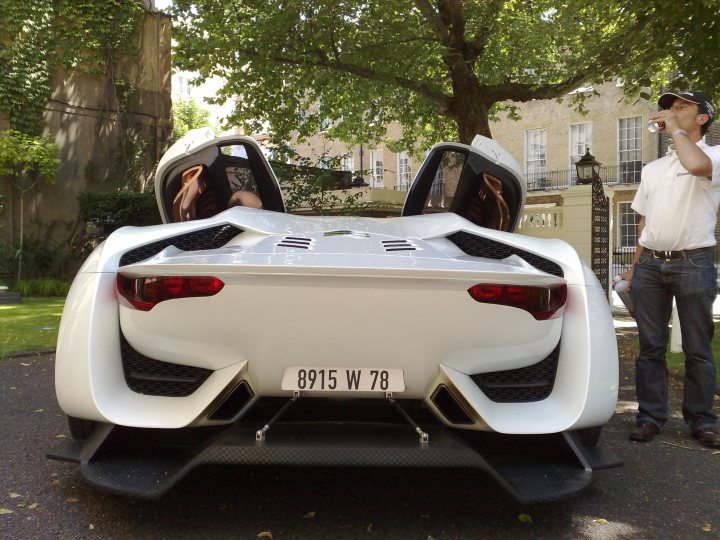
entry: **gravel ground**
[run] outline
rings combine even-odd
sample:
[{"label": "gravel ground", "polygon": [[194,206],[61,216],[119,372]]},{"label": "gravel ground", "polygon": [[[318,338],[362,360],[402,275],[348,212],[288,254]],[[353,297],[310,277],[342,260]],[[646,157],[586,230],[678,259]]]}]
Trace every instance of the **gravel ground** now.
[{"label": "gravel ground", "polygon": [[4,413],[0,443],[0,538],[7,539],[225,538],[402,539],[473,539],[477,538],[588,539],[720,538],[720,452],[703,448],[690,438],[680,416],[681,387],[674,381],[671,388],[673,417],[657,440],[648,444],[631,443],[626,437],[634,422],[634,400],[632,354],[627,348],[634,338],[632,326],[617,328],[621,351],[621,387],[617,413],[603,432],[601,442],[624,458],[625,466],[595,473],[591,486],[579,496],[563,502],[529,505],[518,504],[484,474],[474,471],[450,470],[282,468],[278,467],[201,468],[193,473],[161,500],[148,502],[99,493],[85,484],[74,465],[46,460],[44,454],[61,436],[70,436],[53,392],[53,354],[45,354],[0,360],[0,404]]}]

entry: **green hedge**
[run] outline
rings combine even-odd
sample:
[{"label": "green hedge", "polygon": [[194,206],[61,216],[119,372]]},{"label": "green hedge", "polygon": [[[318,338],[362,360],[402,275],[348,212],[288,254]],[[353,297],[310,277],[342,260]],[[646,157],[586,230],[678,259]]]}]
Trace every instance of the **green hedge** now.
[{"label": "green hedge", "polygon": [[13,289],[19,293],[22,297],[66,297],[70,287],[70,282],[50,277],[43,277],[29,280],[22,280],[16,283]]},{"label": "green hedge", "polygon": [[94,220],[101,222],[112,223],[116,226],[134,225],[136,226],[153,225],[161,223],[161,219],[156,203],[154,191],[139,192],[119,191],[121,192],[105,193],[83,192],[78,197],[80,208],[80,219],[88,222]]}]

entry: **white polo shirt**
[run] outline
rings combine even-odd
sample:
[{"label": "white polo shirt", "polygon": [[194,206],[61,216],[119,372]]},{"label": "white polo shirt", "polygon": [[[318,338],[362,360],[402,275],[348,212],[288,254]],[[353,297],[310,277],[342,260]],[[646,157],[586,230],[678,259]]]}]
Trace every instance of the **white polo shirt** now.
[{"label": "white polo shirt", "polygon": [[659,250],[684,250],[712,246],[716,244],[715,229],[718,207],[720,203],[720,146],[709,146],[702,140],[696,143],[710,159],[712,163],[712,178],[696,177],[687,172],[680,162],[676,153],[672,148],[667,155],[648,164],[642,169],[640,185],[632,204],[632,208],[645,218],[645,226],[639,241],[644,248]]}]

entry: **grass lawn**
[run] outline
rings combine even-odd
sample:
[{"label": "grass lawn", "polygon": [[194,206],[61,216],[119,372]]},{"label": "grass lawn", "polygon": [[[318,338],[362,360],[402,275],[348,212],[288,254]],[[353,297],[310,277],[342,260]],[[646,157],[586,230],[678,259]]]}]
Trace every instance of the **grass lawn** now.
[{"label": "grass lawn", "polygon": [[[720,390],[720,322],[715,322],[715,334],[712,343],[712,349],[717,368],[716,377],[718,387]],[[684,375],[684,366],[685,358],[682,353],[676,353],[668,352],[666,356],[667,360],[668,369]],[[639,350],[639,346],[636,342],[635,349],[636,355]],[[668,344],[668,351],[670,347]]]},{"label": "grass lawn", "polygon": [[54,297],[31,297],[23,299],[23,303],[10,305],[0,305],[0,359],[9,353],[28,352],[46,349],[54,349],[56,345],[59,323],[65,299]]}]

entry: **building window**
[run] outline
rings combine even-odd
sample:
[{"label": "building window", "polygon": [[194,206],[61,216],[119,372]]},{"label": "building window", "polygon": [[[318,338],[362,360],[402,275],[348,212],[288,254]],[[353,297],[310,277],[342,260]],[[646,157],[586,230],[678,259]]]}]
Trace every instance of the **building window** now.
[{"label": "building window", "polygon": [[575,124],[570,125],[569,140],[570,144],[569,155],[570,184],[575,185],[577,178],[577,173],[575,165],[592,145],[592,131],[591,124],[587,123]]},{"label": "building window", "polygon": [[430,195],[434,196],[435,195],[443,195],[444,191],[444,185],[443,180],[444,176],[444,172],[442,168],[438,168],[438,171],[437,171],[431,187],[431,191]]},{"label": "building window", "polygon": [[174,89],[176,95],[184,99],[190,98],[190,90],[189,77],[184,74],[176,74],[173,78],[172,85]]},{"label": "building window", "polygon": [[352,152],[350,152],[342,156],[341,161],[341,170],[347,172],[354,173],[354,156]]},{"label": "building window", "polygon": [[[546,171],[547,129],[534,129],[526,131],[525,152],[525,164],[526,172],[529,181],[531,175],[543,175]],[[533,180],[539,179],[534,177]]]},{"label": "building window", "polygon": [[641,218],[641,216],[631,208],[631,202],[620,202],[618,205],[618,222],[619,226],[617,231],[618,237],[617,243],[618,249],[626,251],[635,250],[637,243],[637,226]]},{"label": "building window", "polygon": [[372,181],[372,187],[384,187],[384,173],[383,150],[370,150],[370,174]]},{"label": "building window", "polygon": [[642,116],[635,116],[637,117],[623,118],[619,119],[618,128],[618,182],[625,183],[638,183],[640,180],[640,175],[642,167]]},{"label": "building window", "polygon": [[397,191],[408,191],[411,181],[411,176],[412,174],[410,157],[407,152],[402,152],[397,155]]}]

